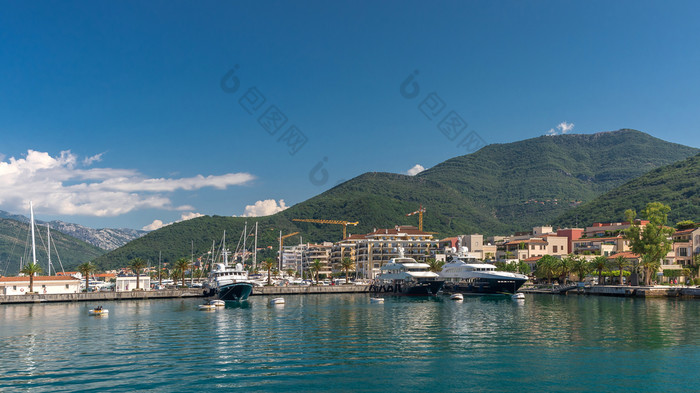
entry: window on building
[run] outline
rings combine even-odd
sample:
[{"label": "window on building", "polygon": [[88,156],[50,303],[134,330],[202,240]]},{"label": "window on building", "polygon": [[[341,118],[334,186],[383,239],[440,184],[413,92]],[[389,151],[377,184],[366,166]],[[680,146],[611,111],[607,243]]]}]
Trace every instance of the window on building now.
[{"label": "window on building", "polygon": [[679,255],[684,257],[688,256],[687,248],[679,248]]},{"label": "window on building", "polygon": [[66,284],[65,287],[67,289],[69,289],[69,284]]},{"label": "window on building", "polygon": [[555,245],[553,247],[553,253],[557,253],[558,251],[558,247],[559,246]]}]

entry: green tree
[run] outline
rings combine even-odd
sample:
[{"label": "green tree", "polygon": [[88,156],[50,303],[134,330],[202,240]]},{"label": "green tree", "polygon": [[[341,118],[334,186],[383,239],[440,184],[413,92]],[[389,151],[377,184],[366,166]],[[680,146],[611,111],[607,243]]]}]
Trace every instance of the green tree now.
[{"label": "green tree", "polygon": [[519,261],[517,267],[518,265],[517,271],[521,274],[528,275],[531,273],[531,269],[529,264],[524,261],[520,260],[522,261]]},{"label": "green tree", "polygon": [[262,265],[263,269],[267,270],[267,274],[268,286],[272,285],[271,283],[272,271],[275,266],[276,266],[276,262],[274,258],[267,258],[263,261]]},{"label": "green tree", "polygon": [[546,277],[549,284],[551,284],[551,278],[555,275],[557,264],[558,262],[556,258],[550,255],[543,255],[537,262],[535,275],[540,279]]},{"label": "green tree", "polygon": [[180,274],[181,279],[182,281],[182,287],[185,287],[185,275],[190,265],[190,261],[186,258],[180,258],[174,263],[174,267]]},{"label": "green tree", "polygon": [[37,264],[32,262],[23,266],[20,272],[28,276],[29,277],[30,285],[29,292],[32,293],[34,292],[33,287],[35,274],[42,272],[42,268]]},{"label": "green tree", "polygon": [[136,290],[138,290],[139,286],[141,270],[146,267],[146,262],[141,258],[135,258],[130,261],[129,266],[136,275]]},{"label": "green tree", "polygon": [[602,285],[604,282],[602,276],[603,278],[603,271],[607,269],[608,267],[608,262],[606,257],[602,256],[597,256],[597,257],[593,259],[590,263],[591,268],[596,271],[597,271],[598,275],[598,283]]},{"label": "green tree", "polygon": [[567,257],[572,259],[572,271],[576,273],[580,281],[584,281],[585,277],[590,270],[590,266],[587,260],[581,256],[574,255],[570,255]]},{"label": "green tree", "polygon": [[85,279],[85,287],[86,292],[89,291],[89,276],[96,270],[96,266],[91,262],[86,262],[84,263],[79,265],[77,269],[82,274]]},{"label": "green tree", "polygon": [[690,220],[685,220],[676,223],[676,229],[678,230],[682,230],[694,228],[697,226],[694,221]]},{"label": "green tree", "polygon": [[672,241],[668,239],[674,232],[673,228],[666,227],[667,218],[670,211],[670,207],[659,202],[650,202],[642,212],[644,219],[650,221],[643,229],[637,219],[637,215],[636,211],[629,209],[625,212],[625,216],[631,227],[625,231],[625,236],[630,242],[630,248],[632,252],[642,256],[642,267],[644,268],[645,284],[650,286],[652,276],[656,271],[660,265],[661,261],[672,248]]},{"label": "green tree", "polygon": [[610,261],[610,265],[618,269],[619,273],[619,284],[622,285],[623,272],[625,268],[625,267],[629,266],[629,262],[624,256],[620,255]]},{"label": "green tree", "polygon": [[349,271],[350,270],[355,268],[355,266],[352,260],[348,257],[344,257],[341,262],[341,266],[344,271],[345,271],[345,275],[346,283],[348,283]]}]

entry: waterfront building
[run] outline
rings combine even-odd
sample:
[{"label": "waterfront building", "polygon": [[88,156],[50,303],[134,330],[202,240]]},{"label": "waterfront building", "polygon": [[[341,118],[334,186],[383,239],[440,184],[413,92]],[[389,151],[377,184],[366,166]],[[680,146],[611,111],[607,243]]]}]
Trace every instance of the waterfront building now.
[{"label": "waterfront building", "polygon": [[304,268],[306,271],[310,271],[312,265],[317,258],[321,264],[321,268],[318,275],[322,274],[329,278],[334,270],[334,267],[331,261],[331,254],[333,246],[333,242],[324,242],[320,244],[307,244],[307,250]]},{"label": "waterfront building", "polygon": [[[593,223],[590,227],[586,227],[585,233],[585,237],[593,237],[614,236],[631,227],[630,222],[616,222],[614,223]],[[646,220],[637,220],[637,224],[643,227],[647,225],[650,222]]]},{"label": "waterfront building", "polygon": [[585,255],[599,255],[608,256],[619,253],[629,251],[629,241],[622,236],[618,235],[613,237],[604,237],[582,238],[572,241],[573,247],[572,251],[574,254]]},{"label": "waterfront building", "polygon": [[428,257],[433,257],[439,249],[439,241],[433,239],[433,233],[421,231],[416,226],[397,226],[393,228],[377,229],[361,237],[356,237],[352,243],[349,239],[345,239],[339,243],[355,244],[356,268],[359,277],[374,279],[380,272],[381,267],[391,259],[399,256],[399,246],[404,248],[404,256],[413,258],[419,261],[424,261]]},{"label": "waterfront building", "polygon": [[[136,289],[136,276],[116,276],[115,290],[116,292],[131,291]],[[140,275],[139,280],[139,289],[147,291],[150,291],[150,276],[146,275]]]},{"label": "waterfront building", "polygon": [[583,228],[566,228],[562,229],[557,229],[556,234],[559,236],[568,238],[568,250],[572,253],[574,249],[573,245],[573,241],[579,239],[583,236],[584,230]]},{"label": "waterfront building", "polygon": [[[40,294],[57,294],[78,293],[80,290],[80,280],[70,276],[34,276],[33,283],[34,292]],[[5,295],[23,295],[28,293],[30,289],[30,280],[28,276],[21,276],[19,277],[0,277],[0,294]]]},{"label": "waterfront building", "polygon": [[690,228],[692,229],[681,230],[676,232],[672,235],[673,245],[673,251],[675,259],[675,264],[685,267],[692,264],[694,255],[700,255],[700,228]]}]

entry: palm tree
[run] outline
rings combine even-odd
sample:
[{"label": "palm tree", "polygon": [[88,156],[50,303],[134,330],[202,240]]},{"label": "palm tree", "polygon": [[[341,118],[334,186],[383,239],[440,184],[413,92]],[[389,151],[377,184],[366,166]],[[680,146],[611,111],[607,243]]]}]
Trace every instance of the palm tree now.
[{"label": "palm tree", "polygon": [[550,255],[545,255],[537,261],[536,270],[536,277],[541,278],[546,277],[550,285],[551,283],[551,279],[554,274],[556,270],[557,260],[556,258]]},{"label": "palm tree", "polygon": [[344,257],[341,262],[341,266],[344,271],[345,269],[345,273],[346,283],[348,283],[349,282],[348,277],[349,270],[354,268],[355,267],[353,261],[348,257]]},{"label": "palm tree", "polygon": [[602,271],[606,269],[608,266],[608,262],[606,257],[604,256],[598,256],[592,260],[591,263],[591,268],[596,271],[598,272],[598,283],[602,285],[603,284],[602,279]]},{"label": "palm tree", "polygon": [[33,263],[27,263],[29,264],[23,266],[20,272],[28,276],[29,276],[30,285],[29,292],[33,294],[33,287],[34,275],[38,273],[42,272],[42,268],[37,264],[32,262]]},{"label": "palm tree", "polygon": [[555,269],[561,279],[562,283],[566,283],[568,281],[569,275],[572,270],[573,260],[569,255],[565,257],[557,260],[555,265]]},{"label": "palm tree", "polygon": [[276,266],[276,260],[272,258],[268,258],[263,261],[262,265],[263,269],[267,270],[268,286],[273,284],[271,284],[272,269]]},{"label": "palm tree", "polygon": [[619,271],[619,284],[622,285],[623,272],[624,268],[628,266],[629,262],[624,256],[620,255],[619,256],[613,259],[610,263],[612,266],[616,267]]},{"label": "palm tree", "polygon": [[179,269],[181,277],[182,283],[182,287],[185,287],[185,276],[186,272],[190,265],[190,261],[188,259],[184,258],[180,258],[175,262],[174,266],[178,271]]},{"label": "palm tree", "polygon": [[569,255],[572,260],[572,271],[576,272],[580,281],[584,281],[585,277],[590,270],[590,266],[588,262],[583,257],[575,255]]},{"label": "palm tree", "polygon": [[133,259],[130,261],[129,266],[136,275],[136,288],[134,289],[138,290],[139,289],[139,285],[141,270],[142,269],[146,266],[146,262],[141,258],[138,257]]},{"label": "palm tree", "polygon": [[443,266],[445,262],[443,261],[438,261],[437,262],[435,258],[427,258],[425,262],[429,265],[429,269],[427,270],[437,273],[441,271]]},{"label": "palm tree", "polygon": [[661,264],[659,260],[658,260],[651,254],[647,254],[642,256],[641,264],[644,270],[645,285],[651,285],[651,281],[653,273],[657,272]]},{"label": "palm tree", "polygon": [[85,278],[85,282],[86,292],[89,291],[89,287],[88,282],[90,274],[94,272],[96,270],[96,266],[92,263],[90,262],[86,262],[78,266],[78,270]]},{"label": "palm tree", "polygon": [[315,273],[316,283],[318,286],[319,278],[319,271],[321,270],[322,266],[322,265],[319,259],[314,259],[314,260],[311,266],[313,272],[314,271]]}]

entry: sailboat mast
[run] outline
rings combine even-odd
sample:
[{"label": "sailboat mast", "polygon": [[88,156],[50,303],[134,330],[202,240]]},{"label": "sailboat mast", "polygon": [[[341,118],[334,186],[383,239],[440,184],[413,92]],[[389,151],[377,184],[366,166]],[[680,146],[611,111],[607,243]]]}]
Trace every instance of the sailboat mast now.
[{"label": "sailboat mast", "polygon": [[226,231],[224,230],[222,242],[222,253],[224,260],[224,266],[228,266],[228,256],[226,251],[225,242]]},{"label": "sailboat mast", "polygon": [[30,200],[30,224],[31,228],[32,246],[32,250],[33,264],[37,263],[36,259],[35,242],[34,218],[34,217],[32,200],[31,202]]},{"label": "sailboat mast", "polygon": [[253,255],[253,270],[254,272],[257,268],[257,246],[258,226],[258,222],[256,222],[255,225],[255,237]]},{"label": "sailboat mast", "polygon": [[248,237],[247,230],[247,220],[244,225],[243,238],[242,256],[241,261],[244,266],[245,264],[246,244],[247,240],[247,235]]},{"label": "sailboat mast", "polygon": [[50,228],[48,222],[47,224],[47,243],[48,247],[47,251],[48,257],[48,276],[51,276],[51,241]]}]

